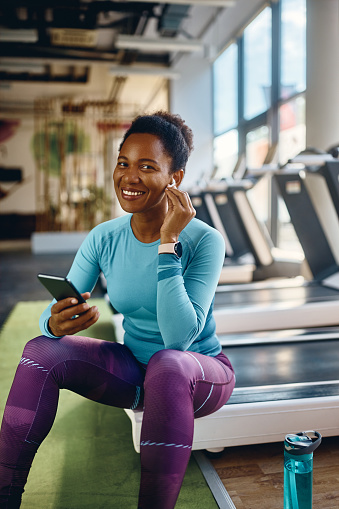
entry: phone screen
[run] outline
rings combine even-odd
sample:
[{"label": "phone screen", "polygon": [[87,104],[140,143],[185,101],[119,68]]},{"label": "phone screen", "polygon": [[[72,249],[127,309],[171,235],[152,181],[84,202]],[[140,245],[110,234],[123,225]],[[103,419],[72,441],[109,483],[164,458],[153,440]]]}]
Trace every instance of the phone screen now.
[{"label": "phone screen", "polygon": [[70,297],[73,297],[77,299],[79,304],[86,302],[79,292],[71,282],[71,281],[64,277],[60,277],[51,275],[43,274],[38,274],[38,279],[45,287],[57,301]]}]

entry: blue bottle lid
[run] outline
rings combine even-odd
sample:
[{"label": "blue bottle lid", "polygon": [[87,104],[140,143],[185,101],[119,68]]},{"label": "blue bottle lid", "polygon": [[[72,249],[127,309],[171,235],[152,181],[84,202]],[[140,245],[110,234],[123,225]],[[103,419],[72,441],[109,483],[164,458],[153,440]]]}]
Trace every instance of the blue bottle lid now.
[{"label": "blue bottle lid", "polygon": [[312,453],[320,445],[322,438],[319,432],[313,431],[305,431],[300,433],[292,434],[286,434],[285,439],[284,445],[287,452],[292,455],[299,456]]}]

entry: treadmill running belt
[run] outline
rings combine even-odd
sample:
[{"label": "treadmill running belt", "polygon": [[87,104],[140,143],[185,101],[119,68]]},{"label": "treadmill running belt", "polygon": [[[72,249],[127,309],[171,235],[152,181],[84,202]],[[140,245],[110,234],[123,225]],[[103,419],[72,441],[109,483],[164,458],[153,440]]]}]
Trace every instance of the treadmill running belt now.
[{"label": "treadmill running belt", "polygon": [[255,390],[243,389],[235,389],[228,403],[233,404],[256,403],[285,400],[309,398],[333,396],[339,396],[339,382],[337,383],[333,383],[314,385],[302,385],[293,386],[293,384],[289,385],[260,387],[252,388]]},{"label": "treadmill running belt", "polygon": [[291,288],[264,288],[242,291],[241,289],[228,292],[226,286],[226,291],[216,291],[214,305],[214,309],[225,307],[252,305],[263,306],[271,305],[277,303],[285,303],[296,305],[300,305],[309,302],[315,302],[339,300],[339,291],[319,284],[309,284],[311,285]]},{"label": "treadmill running belt", "polygon": [[230,360],[234,368],[237,380],[236,387],[246,387],[262,385],[268,385],[339,380],[339,340],[318,341],[283,344],[223,347],[223,351]]}]

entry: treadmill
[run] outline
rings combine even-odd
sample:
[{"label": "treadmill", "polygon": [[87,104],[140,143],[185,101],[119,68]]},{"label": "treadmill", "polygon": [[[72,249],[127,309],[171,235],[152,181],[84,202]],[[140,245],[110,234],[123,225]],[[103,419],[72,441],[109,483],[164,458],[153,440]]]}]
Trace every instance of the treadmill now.
[{"label": "treadmill", "polygon": [[219,284],[238,283],[243,283],[252,281],[254,272],[256,268],[255,258],[251,252],[250,246],[244,237],[237,217],[232,208],[228,203],[226,195],[221,196],[219,200],[223,202],[227,219],[227,232],[217,212],[212,198],[209,193],[202,190],[195,191],[189,193],[193,205],[196,211],[196,218],[206,223],[220,232],[224,239],[226,251],[224,263],[219,280]]},{"label": "treadmill", "polygon": [[[317,157],[318,164],[311,166],[310,170],[304,175],[306,183],[308,186],[311,196],[319,185],[326,187],[327,185],[328,195],[327,197],[325,191],[323,191],[323,195],[326,200],[329,199],[339,218],[339,160],[334,158],[330,159],[325,156],[323,162]],[[321,213],[321,207],[327,207],[327,204],[319,204],[320,215]],[[309,155],[306,161],[310,162],[311,160]],[[298,160],[302,160],[301,156],[299,156]]]},{"label": "treadmill", "polygon": [[242,180],[226,181],[215,184],[211,183],[208,189],[204,193],[204,199],[215,227],[221,231],[221,227],[225,225],[226,231],[230,233],[231,244],[235,243],[236,237],[241,237],[242,241],[248,252],[252,254],[256,267],[253,273],[253,280],[261,280],[269,278],[284,277],[295,277],[300,275],[303,257],[299,255],[292,256],[289,252],[288,256],[280,250],[274,247],[269,235],[265,230],[264,225],[260,224],[255,215],[252,207],[248,199],[247,191],[253,187],[253,181],[248,179],[242,179]]},{"label": "treadmill", "polygon": [[339,218],[339,160],[328,161],[324,166],[319,168],[319,172],[325,179],[335,208]]},{"label": "treadmill", "polygon": [[253,181],[248,179],[213,181],[203,190],[189,193],[196,212],[196,217],[218,230],[224,238],[226,249],[226,257],[218,284],[236,283],[243,283],[277,277],[295,277],[300,276],[303,259],[302,255],[291,256],[291,252],[283,257],[281,251],[275,248],[256,217],[245,192],[253,187]]},{"label": "treadmill", "polygon": [[[334,220],[333,207],[327,207],[328,218],[319,218],[319,206],[314,206],[314,202],[323,203],[324,199],[323,193],[327,186],[320,186],[311,198],[309,187],[305,183],[308,170],[298,171],[285,169],[274,174],[279,189],[284,199],[297,235],[304,251],[313,280],[305,282],[301,277],[300,284],[296,285],[294,280],[264,281],[241,285],[219,285],[215,293],[214,314],[219,338],[230,334],[291,329],[303,329],[307,327],[339,326],[339,252],[334,252],[335,245],[329,243],[329,239],[339,239],[339,222]],[[227,337],[221,340],[227,344]],[[331,199],[326,202],[332,203]]]}]

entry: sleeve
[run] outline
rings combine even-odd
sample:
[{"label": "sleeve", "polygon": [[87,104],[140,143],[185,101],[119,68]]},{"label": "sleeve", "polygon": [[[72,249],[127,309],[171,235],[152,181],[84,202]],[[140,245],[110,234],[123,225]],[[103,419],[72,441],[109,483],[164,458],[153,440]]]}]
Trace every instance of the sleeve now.
[{"label": "sleeve", "polygon": [[[101,271],[99,262],[100,258],[100,239],[97,239],[95,228],[88,235],[77,252],[67,277],[73,283],[80,293],[91,292],[95,286],[98,278]],[[54,299],[43,312],[40,317],[39,324],[40,329],[43,335],[53,338],[59,339],[51,333],[48,327],[48,322],[51,315],[51,307],[57,301]]]},{"label": "sleeve", "polygon": [[186,351],[203,330],[210,307],[214,297],[225,255],[225,246],[223,238],[218,232],[213,230],[206,233],[199,242],[191,259],[183,275],[182,271],[181,260],[173,254],[159,254],[158,266],[157,309],[158,325],[166,348]]}]

